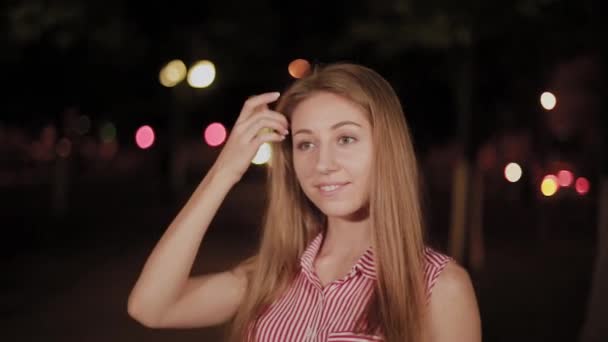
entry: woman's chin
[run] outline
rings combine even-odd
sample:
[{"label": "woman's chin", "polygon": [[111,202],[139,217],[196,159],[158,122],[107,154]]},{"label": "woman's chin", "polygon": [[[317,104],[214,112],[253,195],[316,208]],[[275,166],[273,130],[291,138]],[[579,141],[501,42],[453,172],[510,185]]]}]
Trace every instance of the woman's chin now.
[{"label": "woman's chin", "polygon": [[339,204],[335,203],[330,205],[325,205],[318,208],[329,218],[339,218],[351,220],[358,220],[363,219],[367,217],[368,210],[365,209],[351,203],[343,203]]}]

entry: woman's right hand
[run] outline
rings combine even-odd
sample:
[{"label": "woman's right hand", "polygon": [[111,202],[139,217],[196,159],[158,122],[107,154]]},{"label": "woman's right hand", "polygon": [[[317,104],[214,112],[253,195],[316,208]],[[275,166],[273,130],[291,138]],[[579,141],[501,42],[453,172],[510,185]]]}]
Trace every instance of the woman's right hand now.
[{"label": "woman's right hand", "polygon": [[280,95],[277,91],[254,96],[246,100],[237,120],[228,138],[213,167],[223,177],[228,177],[236,183],[240,180],[250,165],[252,160],[263,142],[282,141],[288,133],[288,122],[286,118],[283,114],[269,109],[268,104],[277,100]]}]

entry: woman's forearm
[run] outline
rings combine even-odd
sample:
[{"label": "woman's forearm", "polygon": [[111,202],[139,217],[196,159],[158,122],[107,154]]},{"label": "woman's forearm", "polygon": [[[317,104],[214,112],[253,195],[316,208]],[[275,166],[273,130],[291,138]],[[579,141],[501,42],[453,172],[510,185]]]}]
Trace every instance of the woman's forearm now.
[{"label": "woman's forearm", "polygon": [[224,176],[212,167],[197,187],[185,205],[171,223],[150,254],[136,283],[128,299],[128,311],[130,315],[141,321],[151,324],[160,320],[163,314],[179,297],[190,274],[192,266],[203,238],[218,209],[235,182]]}]

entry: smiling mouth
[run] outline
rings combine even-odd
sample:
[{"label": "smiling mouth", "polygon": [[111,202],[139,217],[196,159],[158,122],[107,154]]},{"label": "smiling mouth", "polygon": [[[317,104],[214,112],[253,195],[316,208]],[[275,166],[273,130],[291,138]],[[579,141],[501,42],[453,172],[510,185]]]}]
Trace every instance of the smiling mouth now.
[{"label": "smiling mouth", "polygon": [[345,183],[345,184],[326,186],[319,186],[317,187],[322,195],[326,196],[330,196],[338,193],[342,190],[348,185],[351,183]]}]

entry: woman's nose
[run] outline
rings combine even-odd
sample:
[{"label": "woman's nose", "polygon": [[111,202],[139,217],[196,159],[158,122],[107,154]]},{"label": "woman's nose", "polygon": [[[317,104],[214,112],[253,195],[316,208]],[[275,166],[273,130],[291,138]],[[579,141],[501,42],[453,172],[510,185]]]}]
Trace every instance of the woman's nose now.
[{"label": "woman's nose", "polygon": [[319,148],[318,156],[316,166],[316,170],[321,173],[326,173],[337,170],[337,164],[335,160],[333,151],[329,148]]}]

